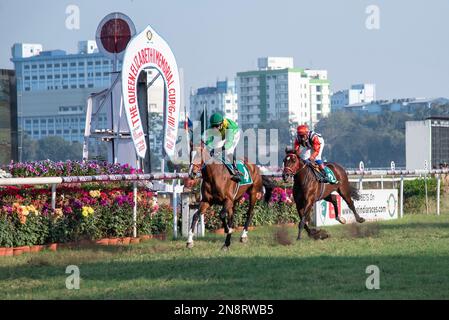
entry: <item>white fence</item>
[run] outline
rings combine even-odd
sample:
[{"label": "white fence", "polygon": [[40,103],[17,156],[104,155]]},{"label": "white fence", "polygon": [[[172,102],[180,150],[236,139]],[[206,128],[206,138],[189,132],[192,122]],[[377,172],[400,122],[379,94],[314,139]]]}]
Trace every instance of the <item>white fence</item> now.
[{"label": "white fence", "polygon": [[[138,182],[146,182],[156,180],[173,180],[172,185],[168,188],[168,192],[173,193],[172,199],[173,203],[174,225],[173,230],[175,239],[177,236],[177,214],[178,196],[182,191],[181,186],[177,184],[177,179],[183,179],[188,178],[188,173],[152,173],[150,174],[134,174],[112,175],[84,176],[50,177],[14,178],[4,178],[0,179],[0,186],[23,185],[51,185],[52,195],[51,205],[55,210],[56,200],[57,185],[62,184],[79,184],[95,182],[129,182],[133,184],[134,203],[133,214],[133,236],[137,235],[136,227],[137,207],[137,187]],[[440,215],[440,200],[441,174],[449,174],[449,169],[440,169],[436,170],[371,170],[367,171],[355,170],[348,170],[347,173],[350,177],[350,182],[358,182],[359,189],[363,189],[363,182],[380,182],[382,187],[385,181],[400,182],[400,206],[399,211],[400,217],[403,217],[403,192],[404,180],[412,180],[423,177],[426,181],[429,175],[434,175],[437,179],[437,214]],[[282,177],[282,171],[270,172],[262,169],[262,174],[271,177]],[[426,185],[426,195],[427,193],[427,183]]]}]

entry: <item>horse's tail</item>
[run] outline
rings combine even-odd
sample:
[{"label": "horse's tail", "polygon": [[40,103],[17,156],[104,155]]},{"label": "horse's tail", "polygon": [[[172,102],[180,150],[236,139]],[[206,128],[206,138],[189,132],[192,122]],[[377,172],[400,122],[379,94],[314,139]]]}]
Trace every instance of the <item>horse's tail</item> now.
[{"label": "horse's tail", "polygon": [[353,186],[350,186],[350,195],[353,200],[360,200],[360,194],[358,189]]},{"label": "horse's tail", "polygon": [[262,176],[262,182],[265,189],[264,200],[267,204],[271,200],[272,192],[275,186],[275,184],[273,181],[273,180],[266,176]]}]

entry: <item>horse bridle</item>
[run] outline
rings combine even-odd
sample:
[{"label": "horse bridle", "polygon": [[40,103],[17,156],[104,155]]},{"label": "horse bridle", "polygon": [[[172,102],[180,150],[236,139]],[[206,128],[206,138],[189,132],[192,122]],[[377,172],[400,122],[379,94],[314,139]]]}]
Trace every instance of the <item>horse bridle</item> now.
[{"label": "horse bridle", "polygon": [[[298,169],[295,170],[290,167],[285,167],[284,165],[284,173],[286,173],[293,176],[300,172],[301,171],[306,167],[306,163],[304,162],[302,167]],[[287,155],[296,157],[298,160],[299,163],[299,157],[294,153],[290,153]],[[298,166],[299,168],[299,165]]]}]

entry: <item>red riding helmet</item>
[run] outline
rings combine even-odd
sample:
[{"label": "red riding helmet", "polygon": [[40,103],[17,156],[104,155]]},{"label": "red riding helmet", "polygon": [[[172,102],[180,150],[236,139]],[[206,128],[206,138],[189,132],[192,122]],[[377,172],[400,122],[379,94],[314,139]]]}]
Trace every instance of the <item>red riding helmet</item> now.
[{"label": "red riding helmet", "polygon": [[309,132],[309,127],[306,125],[299,125],[297,128],[297,134],[301,136],[303,135],[307,135]]}]

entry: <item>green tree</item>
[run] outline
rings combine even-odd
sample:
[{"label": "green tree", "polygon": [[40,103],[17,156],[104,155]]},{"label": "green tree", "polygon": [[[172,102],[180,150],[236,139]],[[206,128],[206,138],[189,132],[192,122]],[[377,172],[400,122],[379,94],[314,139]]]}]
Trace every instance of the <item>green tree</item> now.
[{"label": "green tree", "polygon": [[82,144],[78,142],[69,142],[60,137],[56,136],[49,136],[37,141],[36,160],[42,160],[49,159],[54,161],[77,160],[82,160]]}]

